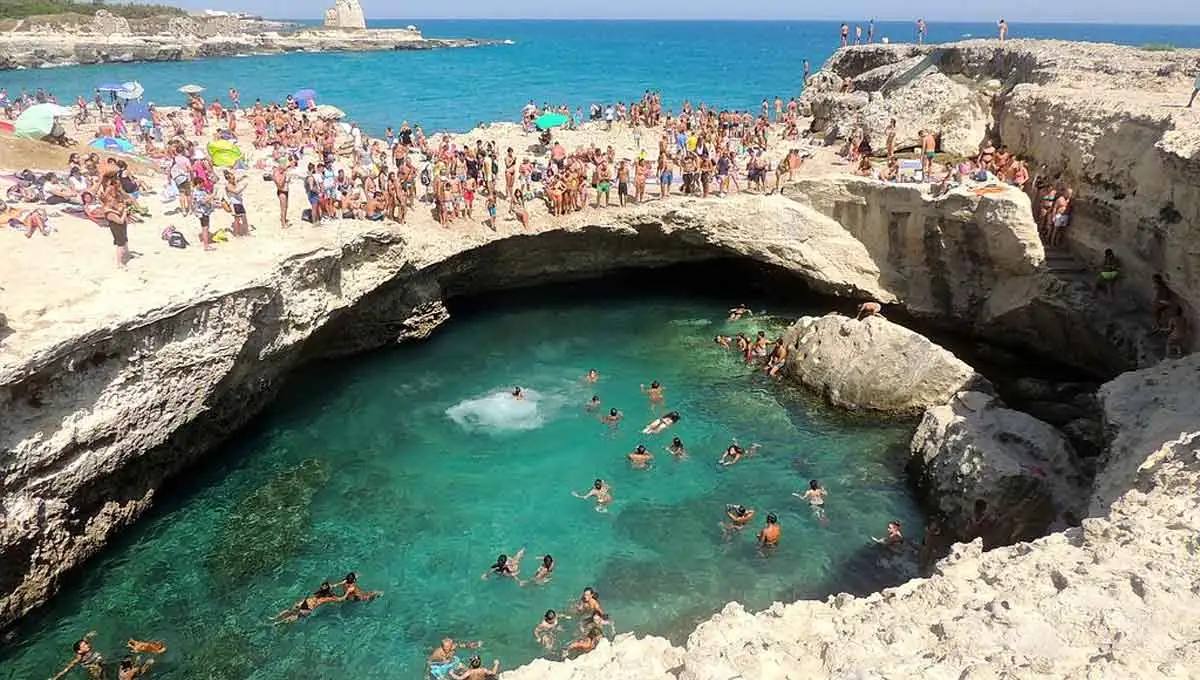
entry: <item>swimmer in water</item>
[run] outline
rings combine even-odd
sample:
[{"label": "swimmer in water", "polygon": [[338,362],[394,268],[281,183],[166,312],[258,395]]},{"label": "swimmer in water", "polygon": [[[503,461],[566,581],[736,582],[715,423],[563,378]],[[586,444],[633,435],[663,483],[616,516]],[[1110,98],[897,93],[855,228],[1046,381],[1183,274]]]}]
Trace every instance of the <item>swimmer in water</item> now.
[{"label": "swimmer in water", "polygon": [[627,458],[635,469],[644,469],[649,467],[653,460],[653,455],[648,451],[644,445],[639,444],[634,450],[627,454]]},{"label": "swimmer in water", "polygon": [[893,520],[887,524],[887,536],[884,538],[872,537],[872,540],[882,545],[893,546],[897,546],[903,542],[903,537],[901,531],[902,526],[900,520]]},{"label": "swimmer in water", "polygon": [[766,517],[766,526],[758,533],[757,537],[760,549],[764,549],[773,548],[777,546],[781,536],[781,529],[778,523],[777,516],[773,513],[768,513]]},{"label": "swimmer in water", "polygon": [[672,411],[654,420],[647,424],[642,431],[643,434],[657,434],[664,431],[676,423],[680,420],[680,414],[676,411]]},{"label": "swimmer in water", "polygon": [[729,349],[731,345],[731,338],[727,336],[718,335],[714,337],[714,342],[724,348]]},{"label": "swimmer in water", "polygon": [[534,576],[529,581],[519,582],[523,586],[531,583],[538,584],[545,584],[551,577],[556,564],[554,558],[548,554],[538,558],[541,562],[536,571]]},{"label": "swimmer in water", "polygon": [[478,655],[474,655],[469,659],[466,668],[461,667],[451,670],[448,675],[454,680],[486,680],[497,676],[500,668],[500,663],[499,659],[495,659],[491,668],[483,668],[481,659]]},{"label": "swimmer in water", "polygon": [[809,487],[803,494],[793,493],[792,495],[803,500],[807,500],[812,508],[814,514],[820,519],[824,519],[824,511],[823,507],[828,493],[818,481],[814,479],[809,481]]},{"label": "swimmer in water", "polygon": [[520,561],[524,554],[526,548],[522,547],[511,559],[508,555],[503,553],[498,556],[495,563],[486,570],[481,576],[481,580],[486,580],[493,575],[512,578],[519,583],[519,577]]},{"label": "swimmer in water", "polygon": [[88,677],[94,680],[103,678],[105,673],[103,657],[91,646],[91,639],[97,635],[97,631],[90,631],[81,639],[74,643],[73,649],[74,655],[66,667],[51,679],[57,680],[65,675],[76,666],[83,668]]},{"label": "swimmer in water", "polygon": [[616,408],[612,408],[607,415],[601,416],[601,421],[613,427],[616,427],[624,415]]},{"label": "swimmer in water", "polygon": [[740,462],[743,458],[754,454],[760,448],[760,444],[756,443],[751,445],[748,449],[743,449],[735,439],[732,444],[725,450],[720,459],[719,464],[723,466],[730,466]]},{"label": "swimmer in water", "polygon": [[143,663],[131,656],[126,656],[121,662],[118,671],[118,680],[133,680],[139,676],[149,672],[154,663],[153,659],[148,660]]},{"label": "swimmer in water", "polygon": [[514,399],[519,400],[524,400],[524,392],[520,386],[516,386],[511,393]]},{"label": "swimmer in water", "polygon": [[129,639],[126,644],[127,649],[134,654],[164,654],[167,650],[165,643],[158,641],[141,641],[133,639]]},{"label": "swimmer in water", "polygon": [[558,645],[557,635],[562,630],[558,614],[552,609],[546,611],[541,621],[537,624],[533,630],[533,638],[548,652],[553,652]]},{"label": "swimmer in water", "polygon": [[342,601],[342,597],[337,596],[333,591],[330,583],[326,580],[313,594],[307,596],[291,607],[276,615],[277,623],[292,623],[309,616],[321,605]]},{"label": "swimmer in water", "polygon": [[648,389],[645,385],[641,385],[641,389],[642,393],[648,395],[651,403],[654,404],[662,404],[664,400],[664,390],[658,381],[653,381]]},{"label": "swimmer in water", "polygon": [[764,368],[765,373],[771,377],[777,377],[777,375],[787,361],[787,348],[781,338],[777,339]]},{"label": "swimmer in water", "polygon": [[737,320],[748,314],[753,315],[753,311],[744,304],[741,304],[736,306],[728,311],[728,320],[732,321]]},{"label": "swimmer in water", "polygon": [[564,660],[574,653],[582,654],[593,650],[604,636],[603,626],[607,623],[601,613],[595,612],[587,619],[582,631],[581,637],[571,642],[561,653]]},{"label": "swimmer in water", "polygon": [[757,357],[766,357],[768,353],[768,347],[769,343],[767,339],[765,331],[759,330],[753,345],[752,354]]},{"label": "swimmer in water", "polygon": [[595,510],[598,512],[607,512],[606,506],[610,504],[613,500],[610,487],[601,479],[596,479],[592,488],[585,494],[580,494],[576,491],[572,491],[572,495],[581,499],[595,498],[596,502]]},{"label": "swimmer in water", "polygon": [[670,446],[669,445],[666,449],[668,453],[678,459],[682,459],[687,458],[687,453],[682,440],[678,437],[674,437]]},{"label": "swimmer in water", "polygon": [[734,338],[736,349],[743,354],[749,353],[751,347],[751,343],[744,333],[738,333]]},{"label": "swimmer in water", "polygon": [[724,540],[729,541],[734,534],[744,529],[753,519],[756,513],[753,509],[749,509],[742,505],[731,505],[726,505],[725,514],[728,521],[719,523],[719,525],[722,530]]},{"label": "swimmer in water", "polygon": [[383,591],[373,591],[365,592],[360,589],[357,584],[357,576],[355,572],[350,572],[345,577],[343,581],[334,586],[344,588],[341,598],[345,601],[355,601],[368,602],[382,595]]},{"label": "swimmer in water", "polygon": [[483,645],[481,641],[466,641],[460,642],[450,638],[444,638],[441,642],[440,646],[434,649],[427,658],[427,677],[432,675],[432,666],[436,665],[443,666],[456,660],[456,653],[459,646],[468,649],[476,649]]},{"label": "swimmer in water", "polygon": [[600,407],[601,401],[598,395],[593,395],[589,401],[585,405],[585,409],[590,411]]},{"label": "swimmer in water", "polygon": [[585,377],[585,381],[590,384],[598,382],[599,376],[598,372],[595,368],[590,369]]},{"label": "swimmer in water", "polygon": [[[579,612],[582,616],[580,623],[581,630],[586,627],[589,619],[595,614],[600,615],[606,624],[612,627],[612,621],[607,616],[602,606],[595,590],[590,586],[584,588],[579,600],[571,606],[572,611]],[[613,630],[615,635],[615,626]]]}]

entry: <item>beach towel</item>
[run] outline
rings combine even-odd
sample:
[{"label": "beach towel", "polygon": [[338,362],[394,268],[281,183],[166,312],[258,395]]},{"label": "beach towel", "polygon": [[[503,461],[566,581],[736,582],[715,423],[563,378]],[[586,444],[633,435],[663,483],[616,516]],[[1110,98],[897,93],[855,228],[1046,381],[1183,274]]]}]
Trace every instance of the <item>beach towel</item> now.
[{"label": "beach towel", "polygon": [[987,185],[989,186],[980,187],[973,190],[973,193],[980,196],[984,195],[1002,193],[1006,190],[1006,187],[1002,185]]}]

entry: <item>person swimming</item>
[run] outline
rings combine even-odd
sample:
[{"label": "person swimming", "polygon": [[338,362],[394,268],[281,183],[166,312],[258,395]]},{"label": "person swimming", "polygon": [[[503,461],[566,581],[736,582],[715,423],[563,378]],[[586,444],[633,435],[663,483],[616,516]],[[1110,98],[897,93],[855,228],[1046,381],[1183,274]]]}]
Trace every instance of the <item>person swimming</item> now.
[{"label": "person swimming", "polygon": [[611,493],[611,488],[601,479],[596,479],[591,489],[585,494],[580,494],[572,489],[572,495],[581,499],[595,498],[596,502],[595,510],[598,512],[607,512],[606,506],[610,504],[613,500]]},{"label": "person swimming", "polygon": [[777,516],[773,513],[768,513],[766,517],[766,525],[758,534],[757,538],[759,543],[760,549],[773,548],[777,546],[781,536],[781,529],[779,525]]},{"label": "person swimming", "polygon": [[548,652],[553,652],[558,645],[557,634],[562,630],[559,619],[559,615],[552,609],[546,611],[541,621],[537,624],[533,630],[533,638]]},{"label": "person swimming", "polygon": [[589,586],[584,588],[578,601],[571,608],[575,611],[585,615],[584,620],[580,625],[586,624],[586,618],[591,616],[594,613],[598,613],[602,616],[606,616],[596,592],[593,587]]},{"label": "person swimming", "polygon": [[728,310],[728,320],[733,321],[738,320],[747,314],[753,314],[752,310],[743,303]]},{"label": "person swimming", "polygon": [[491,667],[487,668],[483,668],[481,657],[477,655],[473,655],[468,661],[466,668],[456,668],[449,671],[449,677],[453,680],[486,680],[497,677],[500,667],[500,663],[499,659],[495,659]]},{"label": "person swimming", "polygon": [[65,675],[76,666],[83,668],[88,677],[94,680],[103,678],[105,673],[103,656],[92,647],[91,639],[97,635],[97,631],[91,631],[82,638],[74,643],[73,648],[74,655],[66,667],[53,677],[52,680],[57,680]]},{"label": "person swimming", "polygon": [[357,584],[357,576],[355,572],[350,572],[345,577],[341,583],[335,585],[335,587],[343,587],[343,592],[341,599],[345,601],[360,601],[365,602],[370,601],[382,595],[383,591],[375,591],[365,592],[360,589]]},{"label": "person swimming", "polygon": [[427,658],[427,667],[428,675],[438,679],[447,677],[460,663],[456,653],[459,646],[468,649],[476,649],[483,645],[481,641],[465,642],[459,642],[451,638],[444,638],[441,642],[440,646],[434,649]]},{"label": "person swimming", "polygon": [[787,356],[788,352],[782,338],[776,340],[775,344],[767,361],[764,370],[768,376],[775,377],[785,364],[787,360]]},{"label": "person swimming", "polygon": [[766,357],[768,353],[768,342],[765,331],[759,330],[753,345],[752,354],[757,357]]},{"label": "person swimming", "polygon": [[751,445],[748,449],[743,449],[735,439],[732,444],[726,449],[719,460],[719,464],[723,466],[729,466],[741,461],[745,457],[752,455],[761,447],[756,443]]},{"label": "person swimming", "polygon": [[582,654],[593,650],[604,636],[603,627],[607,622],[601,612],[594,612],[586,621],[581,632],[581,637],[571,642],[562,652],[562,658],[566,659],[574,653]]},{"label": "person swimming", "polygon": [[677,459],[687,458],[687,453],[682,440],[678,437],[674,437],[670,446],[666,448],[667,452],[669,453]]},{"label": "person swimming", "polygon": [[336,595],[333,591],[330,583],[326,580],[312,595],[308,595],[291,607],[282,611],[274,617],[277,623],[293,623],[312,614],[316,608],[324,604],[341,601],[343,598]]},{"label": "person swimming", "polygon": [[524,400],[524,390],[519,386],[515,386],[511,394],[515,400]]},{"label": "person swimming", "polygon": [[904,540],[901,532],[902,526],[900,520],[893,520],[888,523],[886,537],[882,538],[872,537],[872,540],[879,544],[894,547],[900,545]]},{"label": "person swimming", "polygon": [[496,562],[482,574],[481,580],[487,580],[490,576],[495,575],[506,577],[510,577],[519,582],[519,577],[520,561],[524,554],[526,548],[522,547],[511,559],[508,555],[503,553],[498,556]]},{"label": "person swimming", "polygon": [[119,666],[117,680],[131,680],[150,671],[155,662],[154,658],[143,662],[131,656],[126,656],[122,660]]},{"label": "person swimming", "polygon": [[744,529],[752,521],[756,514],[755,510],[746,508],[744,505],[738,505],[728,504],[725,509],[725,515],[729,522],[718,523],[723,533],[723,538],[727,541],[736,533]]},{"label": "person swimming", "polygon": [[596,368],[590,369],[585,377],[585,381],[590,384],[597,382],[599,378],[599,374]]},{"label": "person swimming", "polygon": [[642,431],[643,434],[657,434],[664,431],[679,421],[681,416],[677,411],[672,411],[652,421],[645,426]]},{"label": "person swimming", "polygon": [[555,561],[552,555],[548,554],[537,558],[542,561],[531,580],[519,583],[523,586],[529,583],[542,584],[550,580],[553,571],[556,565]]},{"label": "person swimming", "polygon": [[634,450],[627,454],[627,458],[635,469],[643,469],[648,467],[653,461],[653,455],[648,451],[644,445],[639,444]]},{"label": "person swimming", "polygon": [[623,415],[617,408],[612,408],[607,415],[601,416],[601,421],[613,427],[617,425],[623,417]]},{"label": "person swimming", "polygon": [[793,493],[792,495],[803,500],[807,500],[809,503],[814,515],[820,520],[825,521],[825,516],[824,505],[828,492],[817,480],[814,479],[809,481],[809,487],[803,494],[797,493]]},{"label": "person swimming", "polygon": [[653,381],[648,389],[644,384],[640,386],[642,393],[648,395],[650,402],[654,404],[659,404],[663,403],[665,397],[663,388],[658,381]]},{"label": "person swimming", "polygon": [[593,395],[589,401],[585,405],[585,409],[590,411],[596,409],[601,405],[601,401],[598,395]]},{"label": "person swimming", "polygon": [[727,336],[718,335],[714,337],[714,342],[724,348],[729,349],[731,345],[731,338]]}]

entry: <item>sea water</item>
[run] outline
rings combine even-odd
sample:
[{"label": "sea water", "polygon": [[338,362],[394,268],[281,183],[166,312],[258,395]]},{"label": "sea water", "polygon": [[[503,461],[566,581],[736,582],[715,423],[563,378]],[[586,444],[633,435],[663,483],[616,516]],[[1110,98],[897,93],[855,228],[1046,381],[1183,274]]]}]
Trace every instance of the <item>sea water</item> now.
[{"label": "sea water", "polygon": [[[418,678],[424,671],[424,657],[444,636],[484,640],[483,656],[511,668],[543,654],[530,631],[547,609],[564,610],[586,585],[596,589],[618,632],[653,633],[681,642],[697,623],[733,600],[761,609],[772,602],[876,587],[908,577],[870,540],[899,518],[916,538],[921,521],[903,473],[909,425],[848,419],[814,402],[808,394],[771,378],[713,342],[714,335],[763,330],[772,338],[803,309],[782,309],[731,323],[722,305],[683,297],[597,299],[587,288],[569,293],[570,304],[527,302],[460,313],[426,342],[303,369],[269,412],[180,483],[161,492],[156,508],[80,572],[55,599],[15,630],[15,642],[0,652],[0,678],[48,678],[70,658],[71,643],[90,630],[98,630],[97,648],[115,661],[128,637],[166,641],[169,649],[153,673],[158,678],[229,680],[252,678]],[[326,580],[337,581],[353,569],[364,589],[384,591],[374,602],[326,605],[298,624],[274,626],[269,619]],[[480,579],[499,554],[525,548],[521,576],[531,578],[539,555],[553,554],[558,566],[548,584],[522,586],[508,579]],[[759,512],[752,528],[725,541],[718,525],[729,503],[743,504]],[[778,514],[784,535],[777,551],[758,553],[753,534],[768,511]],[[570,492],[587,490],[596,477],[610,483],[615,500],[605,514]],[[795,496],[815,477],[830,491],[824,519]],[[733,441],[762,444],[757,454],[729,468],[718,465],[719,454]],[[668,408],[679,411],[683,420],[662,435],[642,435],[641,427]],[[657,456],[649,470],[633,470],[624,456],[640,442]],[[593,395],[625,416],[615,428],[584,406]],[[657,379],[665,388],[665,406],[652,405],[640,388]],[[684,440],[689,458],[677,461],[664,451],[673,435]],[[593,367],[601,377],[592,385],[582,379]],[[526,399],[510,396],[519,385]]]},{"label": "sea water", "polygon": [[[166,63],[115,64],[0,72],[0,85],[15,95],[22,89],[46,88],[69,103],[103,83],[142,82],[149,100],[164,105],[185,105],[179,86],[197,83],[228,105],[227,89],[239,87],[242,103],[280,101],[301,88],[315,88],[320,102],[338,105],[376,137],[405,120],[430,132],[440,130],[465,131],[482,122],[519,120],[520,108],[530,100],[587,108],[591,102],[632,101],[648,89],[661,91],[666,106],[677,111],[682,101],[757,112],[762,98],[798,96],[802,89],[804,59],[815,72],[838,45],[839,21],[371,21],[372,27],[385,28],[417,23],[427,37],[468,37],[512,40],[515,44],[463,49],[357,53],[290,54]],[[1100,41],[1136,45],[1200,46],[1200,32],[1189,26],[1010,22],[1010,37]],[[932,22],[928,25],[930,43],[996,35],[996,24]],[[887,37],[893,42],[914,41],[913,22],[876,22],[876,39]],[[867,17],[856,19],[865,29]]]}]

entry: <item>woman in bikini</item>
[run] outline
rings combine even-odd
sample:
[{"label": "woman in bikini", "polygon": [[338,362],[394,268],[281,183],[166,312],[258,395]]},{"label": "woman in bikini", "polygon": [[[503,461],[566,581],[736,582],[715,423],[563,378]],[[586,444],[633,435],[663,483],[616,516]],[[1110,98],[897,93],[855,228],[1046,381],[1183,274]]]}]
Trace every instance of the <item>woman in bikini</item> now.
[{"label": "woman in bikini", "polygon": [[382,595],[384,591],[362,591],[357,584],[357,577],[356,572],[350,572],[345,576],[344,580],[334,587],[343,587],[342,600],[349,601],[368,602]]},{"label": "woman in bikini", "polygon": [[498,556],[496,562],[485,571],[481,576],[481,580],[487,580],[493,575],[504,577],[509,577],[520,583],[519,575],[520,563],[525,551],[523,546],[511,559],[508,555],[503,553]]},{"label": "woman in bikini", "polygon": [[529,583],[542,584],[548,581],[551,577],[555,567],[556,563],[554,559],[551,555],[547,554],[538,558],[541,562],[533,578],[525,582],[521,582],[522,586]]},{"label": "woman in bikini", "polygon": [[505,197],[511,197],[515,187],[517,170],[517,161],[515,157],[513,149],[509,147],[506,152],[505,161]]}]

